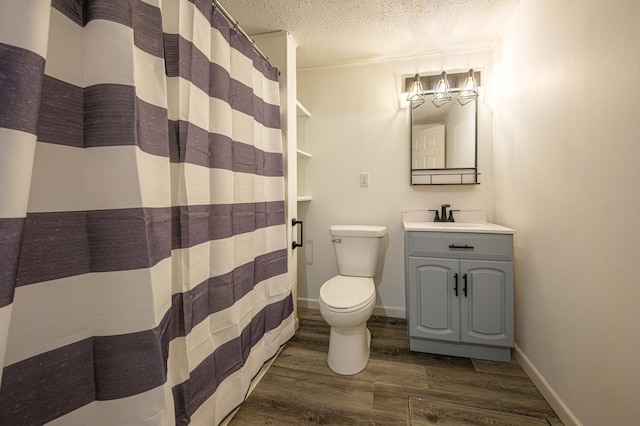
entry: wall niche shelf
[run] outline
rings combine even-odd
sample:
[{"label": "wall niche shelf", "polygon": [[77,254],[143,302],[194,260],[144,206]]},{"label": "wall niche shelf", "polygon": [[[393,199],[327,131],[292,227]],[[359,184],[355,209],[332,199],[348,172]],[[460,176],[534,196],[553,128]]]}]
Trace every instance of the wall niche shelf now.
[{"label": "wall niche shelf", "polygon": [[307,159],[312,157],[312,155],[300,149],[297,149],[297,154],[299,158],[303,158]]},{"label": "wall niche shelf", "polygon": [[311,116],[310,112],[298,101],[296,101],[297,111],[297,116],[299,117],[303,117],[310,118]]},{"label": "wall niche shelf", "polygon": [[297,157],[298,161],[297,166],[297,192],[298,190],[297,202],[309,202],[312,200],[312,196],[308,195],[302,195],[299,193],[306,193],[306,160],[312,158],[311,154],[305,151],[306,148],[304,135],[305,133],[305,126],[307,122],[307,119],[311,117],[310,112],[298,101],[296,101],[298,130],[297,137]]}]

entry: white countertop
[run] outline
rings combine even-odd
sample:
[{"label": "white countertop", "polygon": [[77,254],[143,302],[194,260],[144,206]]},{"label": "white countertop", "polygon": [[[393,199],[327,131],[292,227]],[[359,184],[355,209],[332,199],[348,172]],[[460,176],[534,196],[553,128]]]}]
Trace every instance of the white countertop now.
[{"label": "white countertop", "polygon": [[490,233],[515,234],[514,230],[500,225],[484,222],[486,223],[456,222],[403,222],[403,224],[405,231],[420,231],[443,232],[457,232],[480,233]]},{"label": "white countertop", "polygon": [[465,211],[457,213],[456,222],[433,222],[433,213],[422,211],[408,211],[402,212],[403,220],[403,226],[405,231],[453,232],[482,233],[516,234],[514,229],[495,224],[486,222],[484,212],[477,212]]}]

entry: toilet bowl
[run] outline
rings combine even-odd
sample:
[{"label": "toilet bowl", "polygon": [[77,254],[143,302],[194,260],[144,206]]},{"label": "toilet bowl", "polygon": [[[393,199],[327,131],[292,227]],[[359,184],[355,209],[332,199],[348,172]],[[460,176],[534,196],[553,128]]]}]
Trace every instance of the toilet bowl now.
[{"label": "toilet bowl", "polygon": [[381,226],[342,225],[330,227],[339,273],[324,283],[320,289],[319,300],[320,311],[323,318],[331,328],[327,363],[334,372],[343,375],[352,375],[362,371],[366,366],[369,360],[371,335],[365,324],[373,312],[376,299],[376,291],[373,277],[376,271],[382,238],[386,233],[386,228]]},{"label": "toilet bowl", "polygon": [[[321,315],[331,328],[329,349],[327,357],[327,362],[330,368],[335,372],[342,375],[353,375],[363,370],[368,364],[370,343],[370,333],[366,326],[366,322],[370,317],[373,311],[376,299],[374,282],[372,278],[342,276],[338,275],[325,282],[321,288],[319,302]],[[346,297],[342,297],[341,290],[348,289]]]}]

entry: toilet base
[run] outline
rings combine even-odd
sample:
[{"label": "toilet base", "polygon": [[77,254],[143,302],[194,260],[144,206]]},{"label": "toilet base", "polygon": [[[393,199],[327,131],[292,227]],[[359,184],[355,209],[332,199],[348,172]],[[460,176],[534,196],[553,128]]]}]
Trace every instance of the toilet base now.
[{"label": "toilet base", "polygon": [[340,375],[353,375],[358,373],[364,369],[367,365],[370,353],[371,332],[366,328],[366,322],[355,327],[343,328],[332,327],[330,333],[329,349],[328,353],[327,362],[331,370]]}]

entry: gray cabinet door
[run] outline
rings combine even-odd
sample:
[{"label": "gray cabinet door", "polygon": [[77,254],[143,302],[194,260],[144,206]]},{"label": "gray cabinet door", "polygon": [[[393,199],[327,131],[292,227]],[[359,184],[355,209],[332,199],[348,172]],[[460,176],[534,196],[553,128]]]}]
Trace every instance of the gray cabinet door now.
[{"label": "gray cabinet door", "polygon": [[504,346],[512,346],[514,339],[513,310],[514,288],[514,271],[512,262],[479,261],[460,260],[461,284],[461,341],[473,343],[479,343]]},{"label": "gray cabinet door", "polygon": [[450,341],[460,341],[460,316],[459,303],[456,286],[456,279],[459,279],[459,261],[455,259],[446,259],[415,257],[409,257],[409,292],[408,296],[409,310],[409,332],[411,336]]}]

